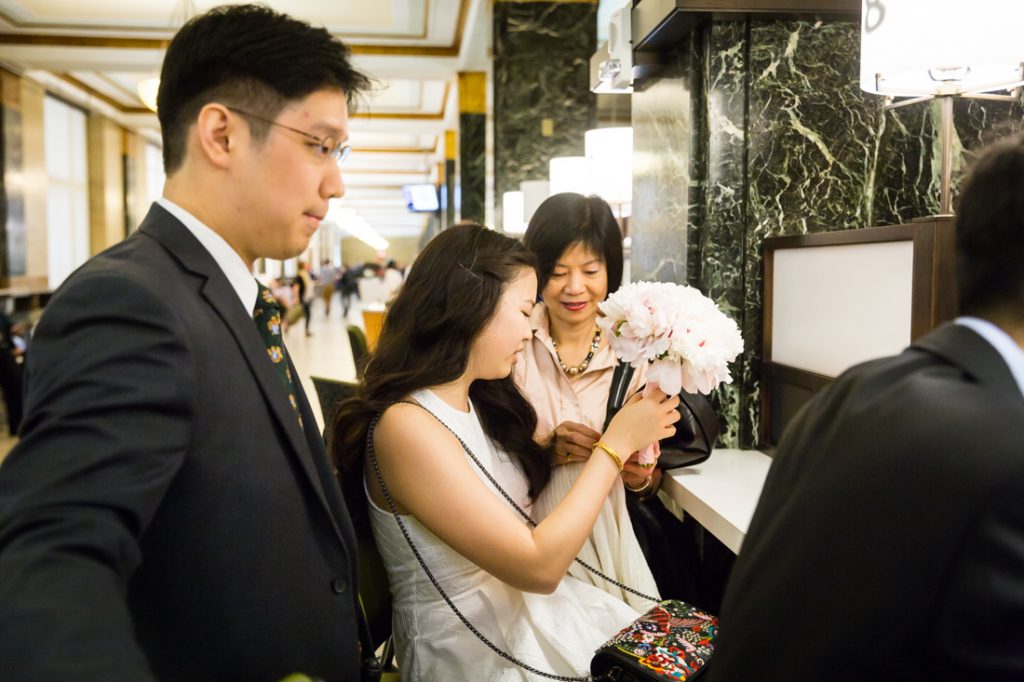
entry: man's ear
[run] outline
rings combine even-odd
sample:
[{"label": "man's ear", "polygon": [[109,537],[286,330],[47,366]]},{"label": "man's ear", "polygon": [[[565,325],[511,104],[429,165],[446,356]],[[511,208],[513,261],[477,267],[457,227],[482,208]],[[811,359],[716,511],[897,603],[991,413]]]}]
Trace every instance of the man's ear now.
[{"label": "man's ear", "polygon": [[202,108],[197,116],[196,133],[199,150],[206,159],[214,166],[218,168],[227,168],[230,164],[232,152],[236,150],[239,142],[239,137],[248,134],[237,117],[233,117],[224,105],[217,103],[209,103]]}]

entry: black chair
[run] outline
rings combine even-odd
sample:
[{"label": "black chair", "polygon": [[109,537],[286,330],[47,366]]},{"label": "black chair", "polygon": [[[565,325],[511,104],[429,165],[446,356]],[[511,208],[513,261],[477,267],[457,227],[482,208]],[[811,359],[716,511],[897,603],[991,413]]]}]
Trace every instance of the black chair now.
[{"label": "black chair", "polygon": [[339,403],[355,394],[358,387],[357,383],[343,381],[315,376],[311,378],[319,400],[325,426],[329,426],[334,416],[335,411]]},{"label": "black chair", "polygon": [[363,330],[356,325],[350,325],[347,325],[347,331],[353,358],[357,378],[361,379],[363,375],[363,371],[369,351],[367,342]]},{"label": "black chair", "polygon": [[[383,682],[399,682],[401,676],[392,669],[393,655],[391,633],[391,618],[392,600],[383,560],[377,549],[371,530],[360,475],[355,475],[348,477],[342,476],[340,482],[345,500],[354,528],[358,542],[360,599],[368,621],[373,642],[384,642],[382,661],[385,667]],[[324,436],[330,446],[330,426],[339,403],[355,394],[359,384],[316,376],[311,376],[318,397],[326,426]]]}]

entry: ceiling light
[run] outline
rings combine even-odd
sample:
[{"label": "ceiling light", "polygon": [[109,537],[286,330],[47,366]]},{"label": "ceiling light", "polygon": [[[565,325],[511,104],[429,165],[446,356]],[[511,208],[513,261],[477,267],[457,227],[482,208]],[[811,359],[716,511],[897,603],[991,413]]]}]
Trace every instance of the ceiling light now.
[{"label": "ceiling light", "polygon": [[159,77],[150,77],[139,82],[137,86],[137,92],[140,99],[145,106],[153,112],[157,112],[157,98],[160,82]]}]

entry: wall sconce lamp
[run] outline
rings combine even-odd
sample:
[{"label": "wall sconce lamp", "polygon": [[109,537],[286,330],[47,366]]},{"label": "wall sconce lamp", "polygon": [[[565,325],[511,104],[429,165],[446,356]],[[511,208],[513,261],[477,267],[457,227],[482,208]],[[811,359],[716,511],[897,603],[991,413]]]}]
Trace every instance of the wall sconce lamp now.
[{"label": "wall sconce lamp", "polygon": [[[862,0],[860,87],[867,92],[886,96],[886,110],[937,99],[941,101],[941,180],[940,213],[951,214],[951,193],[953,118],[953,97],[1018,101],[1024,80],[1024,41],[1020,36],[1020,28],[1024,23],[1024,2],[1020,0],[976,0],[969,4],[958,0]],[[990,94],[995,91],[1009,91],[1006,95]],[[895,102],[894,97],[910,98]]]},{"label": "wall sconce lamp", "polygon": [[590,130],[585,133],[585,154],[590,166],[590,191],[602,198],[615,208],[618,217],[622,218],[631,214],[633,155],[633,132],[631,127],[611,127]]},{"label": "wall sconce lamp", "polygon": [[585,196],[591,193],[590,166],[586,156],[553,157],[549,162],[549,191],[551,195],[566,192],[575,192]]},{"label": "wall sconce lamp", "polygon": [[509,191],[502,194],[502,229],[507,234],[521,234],[525,232],[524,208],[524,199],[522,191]]}]

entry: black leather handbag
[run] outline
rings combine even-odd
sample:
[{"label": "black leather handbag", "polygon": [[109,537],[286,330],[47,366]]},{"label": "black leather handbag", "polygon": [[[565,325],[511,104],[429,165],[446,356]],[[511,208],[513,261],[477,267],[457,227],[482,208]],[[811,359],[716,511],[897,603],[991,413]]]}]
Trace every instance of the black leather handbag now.
[{"label": "black leather handbag", "polygon": [[[679,394],[680,402],[678,409],[682,418],[677,422],[675,435],[660,442],[661,454],[658,463],[659,468],[668,469],[689,466],[701,463],[709,458],[719,434],[720,427],[718,417],[711,405],[705,396],[684,391]],[[620,362],[614,371],[608,399],[604,429],[608,427],[611,420],[625,402],[627,390],[635,369],[627,363]]]}]

